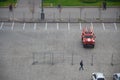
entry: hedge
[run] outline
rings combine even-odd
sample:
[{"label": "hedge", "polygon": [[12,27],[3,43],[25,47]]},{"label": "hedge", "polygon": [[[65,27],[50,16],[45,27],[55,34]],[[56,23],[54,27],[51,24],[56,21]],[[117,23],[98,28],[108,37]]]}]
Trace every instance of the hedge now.
[{"label": "hedge", "polygon": [[82,0],[82,2],[89,3],[93,3],[99,1],[97,0]]},{"label": "hedge", "polygon": [[8,0],[0,0],[0,2],[4,2]]}]

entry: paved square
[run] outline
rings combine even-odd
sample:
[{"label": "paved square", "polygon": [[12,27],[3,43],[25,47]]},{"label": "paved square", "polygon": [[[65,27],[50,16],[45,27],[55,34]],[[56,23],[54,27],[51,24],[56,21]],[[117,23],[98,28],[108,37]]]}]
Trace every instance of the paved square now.
[{"label": "paved square", "polygon": [[93,25],[95,32],[99,32],[104,30],[103,27],[102,23],[94,23]]},{"label": "paved square", "polygon": [[58,29],[63,30],[68,30],[68,28],[71,29],[67,26],[70,26],[69,23],[61,23],[63,24],[59,24],[59,26],[60,28]]},{"label": "paved square", "polygon": [[24,23],[16,23],[14,24],[15,28],[14,26],[14,31],[23,31],[23,29]]},{"label": "paved square", "polygon": [[[4,24],[1,31],[0,29],[0,78],[3,80],[56,80],[91,80],[91,73],[94,72],[101,72],[105,74],[106,80],[112,80],[112,77],[113,73],[120,72],[120,35],[119,23],[116,23],[117,27],[117,30],[115,30],[114,25],[114,23],[104,23],[105,31],[103,25],[103,23],[92,23],[93,26],[95,31],[96,37],[96,44],[94,49],[90,48],[83,48],[80,37],[81,33],[80,27],[80,23],[14,23],[13,31],[12,29],[13,23],[4,23]],[[83,61],[85,70],[83,71],[79,71],[79,63],[82,58]],[[82,26],[86,25],[90,27],[91,23],[81,23]],[[57,31],[57,26],[59,26],[58,30]],[[37,61],[36,64],[33,62]]]},{"label": "paved square", "polygon": [[115,23],[105,23],[104,25],[106,30],[110,30],[111,31],[116,29],[115,25],[113,24]]},{"label": "paved square", "polygon": [[41,31],[45,30],[46,23],[39,23],[37,24],[36,25],[36,30],[40,30]]},{"label": "paved square", "polygon": [[26,23],[25,26],[26,29],[24,30],[33,31],[34,29],[34,24],[32,23]]},{"label": "paved square", "polygon": [[2,30],[6,30],[6,31],[11,29],[12,25],[12,23],[10,22],[5,24],[4,22],[2,29]]},{"label": "paved square", "polygon": [[70,25],[71,27],[69,28],[76,30],[81,30],[81,23],[71,23]]}]

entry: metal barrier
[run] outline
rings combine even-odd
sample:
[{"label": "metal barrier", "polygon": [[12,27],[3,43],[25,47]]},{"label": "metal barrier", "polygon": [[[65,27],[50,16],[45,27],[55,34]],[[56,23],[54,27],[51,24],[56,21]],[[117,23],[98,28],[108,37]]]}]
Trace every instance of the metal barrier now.
[{"label": "metal barrier", "polygon": [[[120,57],[117,53],[107,56],[107,58],[105,59],[100,56],[103,56],[101,55],[97,55],[93,54],[95,55],[92,54],[90,57],[89,55],[85,58],[83,58],[83,57],[79,55],[75,55],[74,53],[70,54],[65,54],[64,52],[56,51],[45,51],[43,52],[34,52],[32,53],[33,57],[33,63],[32,63],[33,65],[38,64],[53,64],[51,65],[58,64],[69,64],[73,65],[78,64],[79,66],[80,61],[83,60],[85,65],[89,65],[93,66],[98,64],[109,65],[113,66],[118,65],[120,65],[119,60],[120,62],[120,60],[119,56]],[[101,61],[100,59],[100,61],[96,59],[99,57],[101,57]]]}]

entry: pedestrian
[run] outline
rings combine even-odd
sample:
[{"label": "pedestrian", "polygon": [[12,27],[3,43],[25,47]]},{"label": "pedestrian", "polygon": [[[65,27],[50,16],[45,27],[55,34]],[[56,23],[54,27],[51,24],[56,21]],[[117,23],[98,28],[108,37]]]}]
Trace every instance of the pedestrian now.
[{"label": "pedestrian", "polygon": [[83,65],[83,61],[81,59],[79,71],[82,69],[83,70],[84,70]]},{"label": "pedestrian", "polygon": [[103,10],[107,10],[106,9],[107,4],[105,0],[103,3]]},{"label": "pedestrian", "polygon": [[13,12],[11,11],[13,11],[13,7],[11,3],[9,6],[9,11]]},{"label": "pedestrian", "polygon": [[60,4],[58,4],[59,13],[61,13],[61,9],[62,9]]}]

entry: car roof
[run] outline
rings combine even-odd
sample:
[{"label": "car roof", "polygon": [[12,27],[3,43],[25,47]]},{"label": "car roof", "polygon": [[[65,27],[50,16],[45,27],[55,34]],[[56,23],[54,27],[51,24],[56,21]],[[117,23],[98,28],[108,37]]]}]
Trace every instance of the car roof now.
[{"label": "car roof", "polygon": [[104,73],[96,72],[98,73],[93,73],[97,75],[95,76],[98,78],[105,78],[103,74]]},{"label": "car roof", "polygon": [[120,77],[120,73],[114,73],[114,75],[116,75]]}]

